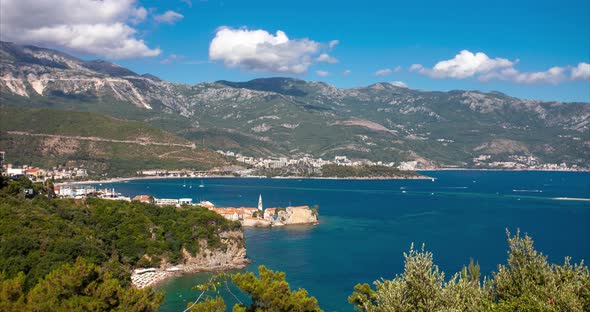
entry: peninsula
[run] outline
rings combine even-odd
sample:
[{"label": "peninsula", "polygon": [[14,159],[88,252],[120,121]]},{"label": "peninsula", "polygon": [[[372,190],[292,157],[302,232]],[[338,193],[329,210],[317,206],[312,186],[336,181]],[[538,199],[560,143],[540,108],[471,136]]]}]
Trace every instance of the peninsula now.
[{"label": "peninsula", "polygon": [[232,207],[222,208],[217,208],[210,202],[201,202],[200,205],[221,215],[229,220],[238,221],[245,227],[273,227],[291,225],[314,225],[319,223],[318,214],[318,205],[311,208],[308,206],[281,207],[263,208],[262,196],[260,194],[258,203],[258,207],[242,207],[236,208]]}]

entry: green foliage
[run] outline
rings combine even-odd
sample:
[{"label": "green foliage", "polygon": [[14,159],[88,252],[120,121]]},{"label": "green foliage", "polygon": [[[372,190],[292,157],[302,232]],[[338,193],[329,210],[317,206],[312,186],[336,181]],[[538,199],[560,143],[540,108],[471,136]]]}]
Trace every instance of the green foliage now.
[{"label": "green foliage", "polygon": [[[13,181],[0,191],[0,265],[7,278],[12,278],[23,272],[26,276],[24,287],[26,291],[30,290],[39,280],[61,265],[74,262],[77,257],[83,257],[92,263],[99,265],[110,265],[111,271],[127,284],[129,280],[127,272],[129,268],[148,263],[138,261],[148,255],[151,259],[150,266],[158,266],[160,258],[172,263],[181,261],[183,248],[194,254],[198,251],[200,241],[206,242],[208,249],[217,249],[225,247],[220,238],[222,232],[241,229],[239,223],[227,220],[216,213],[200,207],[175,208],[171,206],[163,207],[135,202],[113,201],[94,199],[83,201],[52,199],[40,195],[29,201],[10,194],[13,188],[20,188]],[[120,266],[127,268],[121,271]]]},{"label": "green foliage", "polygon": [[316,216],[316,218],[319,214],[319,205],[313,205],[312,210],[312,215]]},{"label": "green foliage", "polygon": [[[75,167],[86,167],[95,177],[107,172],[110,176],[124,176],[135,175],[138,170],[147,169],[175,169],[190,168],[202,170],[230,163],[227,159],[216,153],[200,146],[194,149],[190,147],[140,144],[145,142],[169,143],[191,145],[190,141],[142,122],[117,119],[94,113],[47,109],[30,109],[4,107],[0,109],[0,149],[7,150],[7,161],[49,168],[60,165]],[[60,135],[69,137],[36,137],[9,133],[6,131],[17,131],[43,134]],[[99,138],[103,140],[123,140],[135,142],[92,141],[75,139],[74,136]]]},{"label": "green foliage", "polygon": [[164,295],[162,292],[154,293],[149,289],[141,290],[130,287],[126,287],[117,279],[97,266],[82,259],[78,258],[74,264],[66,264],[53,271],[38,283],[28,294],[23,291],[25,277],[22,272],[12,279],[0,279],[0,310],[5,311],[147,311],[153,311],[157,309],[163,300]]},{"label": "green foliage", "polygon": [[322,176],[327,177],[395,177],[410,178],[420,176],[416,172],[410,171],[403,171],[393,167],[376,165],[368,166],[370,165],[358,166],[341,166],[332,164],[322,166]]},{"label": "green foliage", "polygon": [[513,238],[508,234],[509,249],[508,266],[500,265],[497,273],[494,273],[493,278],[480,283],[480,266],[471,260],[469,266],[453,276],[448,282],[444,282],[444,275],[433,263],[432,253],[423,250],[417,251],[411,247],[409,253],[405,255],[405,271],[391,280],[374,281],[375,289],[371,288],[368,284],[356,285],[353,293],[348,300],[357,310],[371,312],[394,311],[590,311],[590,276],[588,268],[583,263],[571,265],[568,257],[563,265],[547,264],[546,257],[534,250],[532,240],[529,236],[521,237],[518,232]]},{"label": "green foliage", "polygon": [[28,109],[4,107],[0,110],[0,119],[2,122],[0,126],[0,130],[5,131],[24,131],[32,133],[47,133],[59,135],[81,136],[86,137],[93,136],[102,138],[126,140],[134,140],[138,138],[142,138],[147,141],[174,143],[185,144],[190,144],[190,142],[160,129],[153,127],[141,122],[117,119],[94,113],[70,111],[63,111],[51,109]]},{"label": "green foliage", "polygon": [[294,312],[321,311],[317,301],[314,297],[309,297],[306,289],[299,289],[296,291],[291,291],[289,285],[286,281],[284,272],[275,272],[260,265],[259,269],[259,277],[256,277],[253,272],[242,273],[238,273],[233,276],[232,281],[243,291],[251,297],[253,303],[249,306],[243,305],[235,305],[233,311],[236,312],[256,312],[271,311]]},{"label": "green foliage", "polygon": [[534,249],[532,240],[529,236],[521,237],[518,231],[515,236],[508,238],[510,248],[507,265],[500,265],[492,283],[494,290],[494,297],[497,302],[496,311],[590,311],[590,274],[588,268],[582,263],[574,265],[570,264],[570,258],[566,258],[563,265],[549,264],[545,256]]},{"label": "green foliage", "polygon": [[202,311],[211,312],[225,312],[226,310],[226,306],[224,301],[223,298],[219,297],[211,298],[213,297],[208,297],[203,301],[193,305],[189,304],[190,308],[190,311],[195,312],[204,312]]}]

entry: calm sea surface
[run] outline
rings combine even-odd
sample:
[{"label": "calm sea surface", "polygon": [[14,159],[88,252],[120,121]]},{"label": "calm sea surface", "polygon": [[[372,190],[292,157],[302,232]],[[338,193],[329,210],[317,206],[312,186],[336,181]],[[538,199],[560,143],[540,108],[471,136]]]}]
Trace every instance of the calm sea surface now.
[{"label": "calm sea surface", "polygon": [[[436,171],[424,173],[438,180],[354,181],[258,179],[177,179],[132,181],[102,185],[102,187],[112,187],[126,195],[150,194],[162,198],[192,197],[194,201],[208,200],[219,206],[257,206],[258,194],[262,194],[265,207],[284,207],[290,205],[319,205],[320,225],[245,230],[248,257],[254,261],[247,270],[254,270],[262,264],[274,270],[284,271],[292,288],[304,287],[318,299],[324,311],[353,311],[347,300],[355,284],[373,281],[382,278],[390,279],[403,271],[403,254],[414,241],[419,247],[423,242],[434,255],[435,261],[449,278],[472,258],[480,262],[483,274],[491,274],[499,264],[506,261],[507,244],[505,229],[514,231],[518,228],[532,236],[538,249],[548,256],[550,261],[562,263],[564,256],[571,256],[574,261],[590,261],[590,202],[555,200],[555,197],[590,198],[590,173],[528,172]],[[159,287],[168,293],[160,311],[182,311],[197,295],[197,291],[191,291],[191,287],[207,278],[207,274],[195,274],[163,282]],[[222,291],[229,309],[234,305],[227,293]],[[202,181],[205,187],[197,187]]]}]

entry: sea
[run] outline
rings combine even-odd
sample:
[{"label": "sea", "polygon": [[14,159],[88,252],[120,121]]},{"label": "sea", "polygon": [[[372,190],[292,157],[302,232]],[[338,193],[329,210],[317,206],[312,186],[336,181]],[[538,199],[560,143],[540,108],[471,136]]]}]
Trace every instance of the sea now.
[{"label": "sea", "polygon": [[[480,264],[482,273],[490,277],[507,258],[507,232],[514,233],[519,230],[531,236],[537,249],[547,256],[550,262],[562,263],[567,255],[575,262],[590,259],[590,173],[578,172],[496,171],[422,171],[435,180],[339,180],[248,178],[212,178],[136,180],[101,185],[130,196],[146,194],[161,198],[192,198],[194,202],[205,200],[213,202],[217,206],[256,206],[261,194],[264,207],[283,207],[298,205],[319,205],[320,225],[245,229],[247,257],[253,261],[246,269],[254,272],[261,264],[271,269],[284,272],[292,289],[304,288],[316,298],[324,311],[354,311],[347,299],[356,284],[392,278],[403,272],[404,254],[412,245],[432,252],[436,263],[448,279],[472,259]],[[181,311],[200,294],[192,287],[207,280],[211,274],[199,273],[168,280],[158,285],[157,289],[166,291],[166,296],[159,312]],[[230,312],[234,302],[248,300],[236,288],[219,287],[219,294],[224,297]]]}]

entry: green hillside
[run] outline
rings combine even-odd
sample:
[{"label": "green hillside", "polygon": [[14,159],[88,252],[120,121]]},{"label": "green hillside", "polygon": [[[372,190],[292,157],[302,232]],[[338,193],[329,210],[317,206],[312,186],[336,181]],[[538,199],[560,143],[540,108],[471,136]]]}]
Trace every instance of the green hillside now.
[{"label": "green hillside", "polygon": [[39,166],[48,168],[59,165],[74,167],[82,166],[89,169],[93,175],[123,176],[135,174],[138,169],[171,169],[192,168],[202,170],[229,163],[227,159],[212,151],[201,146],[196,146],[187,140],[165,131],[142,122],[121,120],[93,113],[45,109],[23,109],[2,107],[0,111],[0,149],[7,151],[7,162]]}]

